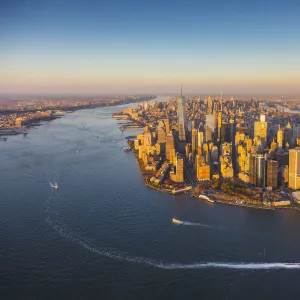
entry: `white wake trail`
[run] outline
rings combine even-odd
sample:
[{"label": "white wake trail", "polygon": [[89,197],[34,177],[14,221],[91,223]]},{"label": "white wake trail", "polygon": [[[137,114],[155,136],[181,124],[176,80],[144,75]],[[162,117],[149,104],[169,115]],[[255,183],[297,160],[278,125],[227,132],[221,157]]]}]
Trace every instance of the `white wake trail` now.
[{"label": "white wake trail", "polygon": [[[126,253],[100,248],[94,245],[86,239],[70,231],[65,224],[54,219],[51,213],[50,204],[51,197],[46,200],[45,204],[46,208],[45,211],[49,214],[46,219],[46,222],[63,237],[81,246],[90,251],[109,258],[122,261],[150,266],[157,268],[169,270],[180,270],[203,269],[227,269],[250,270],[268,270],[283,269],[285,270],[300,269],[300,263],[292,263],[272,262],[274,263],[256,262],[207,262],[185,263],[176,263],[178,262],[170,263],[166,262],[144,257],[127,255]],[[199,223],[190,223],[192,224],[201,224]],[[191,222],[184,222],[189,223]]]}]

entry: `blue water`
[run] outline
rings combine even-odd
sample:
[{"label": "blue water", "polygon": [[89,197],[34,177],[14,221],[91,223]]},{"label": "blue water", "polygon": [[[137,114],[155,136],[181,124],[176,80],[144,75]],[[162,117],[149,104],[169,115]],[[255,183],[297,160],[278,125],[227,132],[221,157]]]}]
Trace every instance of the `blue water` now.
[{"label": "blue water", "polygon": [[[30,129],[27,136],[15,136],[0,144],[0,289],[1,299],[239,299],[298,299],[300,272],[300,241],[299,237],[300,213],[292,210],[264,211],[208,203],[183,195],[175,196],[159,193],[146,187],[133,153],[122,152],[122,147],[126,146],[125,136],[134,134],[138,131],[127,131],[123,133],[118,129],[117,121],[111,118],[111,113],[124,108],[120,106],[78,111],[34,129]],[[177,226],[170,221],[174,216],[188,223]],[[59,191],[53,191],[48,181],[59,183]]]}]

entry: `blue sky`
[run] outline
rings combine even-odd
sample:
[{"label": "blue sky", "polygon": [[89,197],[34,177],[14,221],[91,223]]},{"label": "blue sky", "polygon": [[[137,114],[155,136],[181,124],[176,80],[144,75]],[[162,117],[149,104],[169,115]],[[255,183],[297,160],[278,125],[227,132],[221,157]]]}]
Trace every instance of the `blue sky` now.
[{"label": "blue sky", "polygon": [[222,90],[226,93],[300,93],[300,1],[285,0],[259,1],[190,1],[144,1],[132,0],[92,1],[6,0],[0,2],[0,93],[31,93],[35,92],[68,93],[147,92],[160,93],[177,92],[179,83],[183,83],[187,92],[218,92]]}]

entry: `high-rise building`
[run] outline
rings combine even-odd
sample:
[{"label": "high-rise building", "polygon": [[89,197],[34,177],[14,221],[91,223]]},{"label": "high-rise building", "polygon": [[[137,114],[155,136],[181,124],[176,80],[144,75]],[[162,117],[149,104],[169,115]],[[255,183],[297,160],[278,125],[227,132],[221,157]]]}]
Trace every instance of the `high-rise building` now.
[{"label": "high-rise building", "polygon": [[256,185],[256,156],[252,154],[250,155],[249,170],[249,183],[254,184],[252,185]]},{"label": "high-rise building", "polygon": [[289,181],[288,186],[293,189],[299,189],[300,187],[300,148],[289,149]]},{"label": "high-rise building", "polygon": [[192,129],[192,161],[194,162],[195,157],[197,148],[197,133],[198,133],[197,129]]},{"label": "high-rise building", "polygon": [[[218,113],[217,123],[218,125],[218,133],[217,140],[220,141],[221,139],[221,135],[222,119],[222,113],[220,110]],[[222,102],[222,96],[221,98],[221,104]]]},{"label": "high-rise building", "polygon": [[278,162],[274,160],[269,160],[271,159],[267,160],[267,187],[277,188],[278,184],[278,170],[279,172]]},{"label": "high-rise building", "polygon": [[221,143],[223,143],[228,142],[226,143],[232,142],[232,124],[228,123],[223,123],[221,126]]},{"label": "high-rise building", "polygon": [[177,156],[176,171],[176,180],[177,178],[176,182],[184,182],[184,162],[183,158]]},{"label": "high-rise building", "polygon": [[265,187],[266,168],[265,158],[264,155],[260,154],[257,154],[256,157],[255,166],[256,164],[256,183],[255,185],[259,187]]},{"label": "high-rise building", "polygon": [[170,133],[167,133],[166,138],[166,159],[169,160],[170,160],[170,151],[175,148],[174,145],[174,138],[172,132],[168,132]]},{"label": "high-rise building", "polygon": [[196,176],[199,181],[210,180],[210,165],[205,163],[203,157],[199,155],[197,155],[195,160],[196,168]]},{"label": "high-rise building", "polygon": [[201,147],[202,148],[204,141],[204,133],[202,131],[198,131],[198,138],[197,143],[198,147]]},{"label": "high-rise building", "polygon": [[213,101],[210,95],[209,95],[207,99],[207,114],[212,114],[213,112]]},{"label": "high-rise building", "polygon": [[260,137],[265,144],[267,141],[267,122],[265,122],[265,116],[263,115],[260,116],[260,121],[258,121],[254,122],[254,137]]},{"label": "high-rise building", "polygon": [[177,106],[178,104],[177,110],[178,122],[179,140],[180,142],[186,141],[186,101],[184,95],[183,97],[181,92],[181,96],[177,98]]},{"label": "high-rise building", "polygon": [[144,141],[143,145],[146,146],[152,146],[152,137],[151,132],[147,131],[149,132],[145,132],[144,135]]},{"label": "high-rise building", "polygon": [[279,151],[283,149],[284,137],[284,129],[279,129],[277,133],[277,137],[278,149]]},{"label": "high-rise building", "polygon": [[214,115],[212,114],[207,114],[206,116],[205,133],[205,138],[206,142],[210,141],[214,141],[214,134],[215,128]]},{"label": "high-rise building", "polygon": [[177,155],[176,158],[176,163],[175,168],[174,170],[170,172],[170,177],[172,181],[177,182],[184,182],[184,162],[183,158]]}]

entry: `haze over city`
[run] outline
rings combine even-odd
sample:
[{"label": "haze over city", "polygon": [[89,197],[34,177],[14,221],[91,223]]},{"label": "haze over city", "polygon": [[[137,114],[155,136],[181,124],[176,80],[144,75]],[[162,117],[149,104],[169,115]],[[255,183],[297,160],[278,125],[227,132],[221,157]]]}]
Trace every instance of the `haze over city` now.
[{"label": "haze over city", "polygon": [[82,94],[105,93],[179,93],[179,84],[183,83],[185,93],[217,93],[222,92],[229,94],[299,94],[300,41],[298,37],[300,25],[300,1],[258,1],[156,1],[120,1],[39,1],[3,1],[0,7],[1,24],[0,29],[1,44],[0,51],[0,93],[4,94],[17,93],[22,94],[41,93]]}]

